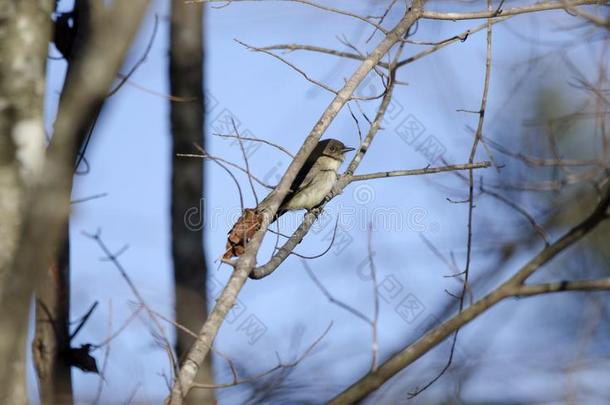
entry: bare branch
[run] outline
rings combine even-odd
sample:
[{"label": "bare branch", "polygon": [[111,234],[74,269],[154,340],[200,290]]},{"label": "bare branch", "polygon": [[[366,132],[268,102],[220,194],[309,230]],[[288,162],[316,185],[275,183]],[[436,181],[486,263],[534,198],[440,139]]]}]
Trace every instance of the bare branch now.
[{"label": "bare branch", "polygon": [[248,156],[246,152],[240,135],[235,122],[233,118],[231,117],[232,126],[238,141],[242,155],[244,160],[245,168],[246,173],[249,184],[257,206],[258,204],[258,197],[253,182],[253,177],[251,174]]},{"label": "bare branch", "polygon": [[377,271],[374,259],[374,255],[372,245],[372,235],[373,233],[372,224],[370,222],[368,232],[368,241],[367,246],[368,260],[371,273],[371,277],[374,299],[374,311],[373,319],[371,323],[372,340],[371,347],[372,356],[371,363],[371,371],[375,371],[378,366],[378,352],[379,348],[378,341],[378,333],[377,328],[379,316],[379,298],[377,278]]},{"label": "bare branch", "polygon": [[261,52],[271,56],[277,59],[290,67],[296,71],[301,75],[308,81],[315,85],[336,95],[337,95],[337,91],[324,83],[317,80],[313,79],[304,71],[282,57],[278,55],[263,48],[255,47],[247,44],[239,40],[235,39],[236,42],[243,46],[252,51]]},{"label": "bare branch", "polygon": [[[393,92],[394,84],[392,80],[395,74],[395,69],[392,69],[388,86],[375,118],[369,129],[368,133],[344,174],[340,177],[331,194],[336,195],[340,194],[345,187],[349,184],[351,177],[362,159],[375,135],[381,127],[381,122],[390,103]],[[254,279],[259,279],[265,277],[270,274],[288,257],[290,253],[308,232],[311,226],[321,212],[325,204],[325,202],[318,207],[311,210],[306,214],[302,223],[293,234],[267,263],[254,269],[249,276]]]},{"label": "bare branch", "polygon": [[[339,217],[338,215],[335,224],[331,240],[328,246],[322,253],[315,255],[311,256],[307,256],[302,254],[296,253],[294,250],[289,253],[303,259],[312,260],[323,256],[330,251],[331,248],[333,247],[336,236],[336,232],[338,228],[339,221]],[[276,245],[274,251],[278,249],[277,247],[279,240],[279,233],[277,233]]]},{"label": "bare branch", "polygon": [[255,181],[262,186],[269,189],[273,189],[275,187],[264,182],[257,177],[250,173],[244,168],[232,162],[222,158],[210,154],[205,150],[198,145],[196,146],[202,154],[183,153],[179,153],[175,155],[181,157],[197,158],[211,160],[217,163],[217,164],[221,163],[232,167],[246,174]]},{"label": "bare branch", "polygon": [[[396,67],[400,67],[414,62],[447,46],[458,42],[462,42],[466,40],[469,36],[485,29],[488,27],[488,23],[484,23],[472,29],[469,29],[460,34],[454,36],[445,41],[440,42],[438,45],[435,45],[399,62]],[[499,18],[494,19],[491,23],[492,25],[501,22],[505,21],[512,16],[504,16]]]},{"label": "bare branch", "polygon": [[[287,155],[292,158],[294,158],[294,155],[284,147],[276,143],[263,139],[259,138],[249,137],[240,136],[241,139],[247,141],[258,142],[266,144],[271,146],[279,150]],[[215,133],[211,135],[226,138],[237,138],[237,135],[225,134],[217,134]]]},{"label": "bare branch", "polygon": [[[316,46],[311,45],[291,44],[278,44],[259,48],[260,51],[280,50],[293,51],[298,50],[302,50],[316,52],[330,55],[340,57],[361,61],[367,58],[365,57],[367,56],[354,53]],[[389,67],[387,63],[383,62],[379,62],[378,65],[385,68]]]},{"label": "bare branch", "polygon": [[[507,9],[506,10],[498,9],[490,11],[468,12],[464,13],[448,12],[424,11],[421,17],[426,19],[447,20],[462,20],[471,19],[494,18],[551,10],[564,9],[567,7],[563,1],[551,1],[549,2],[535,3],[535,4]],[[571,8],[575,6],[599,4],[600,6],[607,3],[602,0],[573,0],[569,7]]]},{"label": "bare branch", "polygon": [[198,339],[186,357],[179,374],[174,383],[168,402],[174,405],[180,404],[191,387],[200,365],[205,359],[223,321],[231,307],[235,304],[237,296],[256,264],[256,254],[262,242],[265,233],[280,204],[288,193],[290,185],[325,131],[344,105],[349,101],[353,93],[366,76],[378,63],[381,59],[405,34],[418,19],[423,7],[425,0],[415,0],[412,6],[395,26],[360,65],[333,99],[309,134],[279,183],[272,193],[269,199],[269,208],[264,213],[261,227],[247,246],[245,252],[237,261],[231,276],[200,332]]},{"label": "bare branch", "polygon": [[[340,9],[319,4],[309,0],[267,0],[267,1],[290,2],[298,3],[307,5],[326,11],[350,17],[354,18],[371,25],[385,34],[388,34],[388,31],[370,19],[348,11]],[[227,3],[223,7],[235,2],[258,1],[262,0],[186,0],[186,3]]]},{"label": "bare branch", "polygon": [[165,330],[158,320],[155,314],[148,305],[133,281],[131,279],[126,270],[118,259],[118,255],[116,253],[112,253],[103,241],[99,229],[95,234],[91,234],[83,232],[83,234],[97,243],[97,244],[104,254],[106,259],[112,263],[118,271],[129,287],[132,293],[137,298],[138,302],[145,310],[156,328],[156,332],[162,338],[164,347],[167,352],[170,359],[170,362],[174,368],[177,364],[170,341],[165,332]]},{"label": "bare branch", "polygon": [[531,214],[530,214],[522,207],[505,197],[499,194],[489,190],[483,188],[482,184],[480,188],[482,193],[487,194],[497,199],[515,210],[525,217],[539,236],[543,239],[544,243],[548,246],[550,243],[550,237],[548,233],[538,224]]},{"label": "bare branch", "polygon": [[234,379],[234,382],[223,384],[198,384],[200,383],[193,384],[193,388],[207,389],[224,388],[232,387],[241,384],[248,383],[266,376],[280,369],[287,369],[295,367],[306,358],[328,333],[334,323],[331,322],[324,332],[295,360],[289,363],[282,363],[280,359],[276,366],[268,370],[246,378],[239,379],[235,371],[233,375]]},{"label": "bare branch", "polygon": [[[301,75],[308,81],[315,85],[316,85],[338,96],[338,91],[329,86],[324,83],[314,79],[310,77],[306,72],[284,58],[274,53],[269,51],[264,48],[256,47],[249,45],[239,40],[235,39],[235,41],[252,51],[261,52],[271,56],[279,60],[290,67],[296,71]],[[351,95],[349,99],[358,100],[373,100],[381,97],[383,95],[364,97]]]},{"label": "bare branch", "polygon": [[531,296],[566,291],[587,291],[610,290],[610,277],[601,279],[591,280],[563,281],[550,283],[540,284],[523,285],[518,287],[515,287],[512,295],[520,297],[523,296]]},{"label": "bare branch", "polygon": [[[590,215],[555,242],[547,247],[532,259],[507,281],[491,292],[442,324],[428,332],[414,343],[406,347],[382,364],[376,372],[369,373],[336,396],[329,404],[351,404],[363,399],[397,373],[414,362],[457,330],[499,302],[510,296],[518,296],[520,291],[527,296],[528,288],[521,289],[523,282],[544,265],[549,262],[556,256],[586,236],[608,217],[607,211],[610,204],[610,187],[605,193],[603,198]],[[532,291],[541,291],[542,287],[532,287]]]},{"label": "bare branch", "polygon": [[154,42],[158,28],[158,17],[159,16],[155,15],[154,23],[152,32],[150,38],[144,51],[142,55],[127,73],[128,74],[121,74],[117,75],[122,78],[117,85],[108,93],[107,98],[109,98],[116,94],[122,87],[146,60]]},{"label": "bare branch", "polygon": [[401,170],[384,172],[380,172],[358,175],[352,175],[349,181],[351,182],[375,179],[392,177],[413,176],[446,172],[487,168],[491,166],[491,162],[487,161],[482,161],[482,162],[452,165],[437,167],[432,168],[428,167],[421,169]]},{"label": "bare branch", "polygon": [[[485,72],[482,97],[478,113],[479,117],[474,139],[469,158],[469,164],[473,164],[475,158],[478,145],[482,137],[484,120],[487,103],[491,70],[492,40],[492,21],[488,18],[487,25]],[[471,260],[473,232],[474,188],[474,173],[472,168],[468,170],[468,187],[469,191],[468,200],[467,243],[466,250],[466,261],[463,273],[463,283],[460,295],[457,297],[459,301],[459,313],[463,312],[466,294],[470,290],[469,280]],[[446,363],[439,373],[422,387],[415,390],[409,394],[409,398],[413,398],[428,388],[444,375],[451,365],[453,358],[459,332],[459,327],[453,334],[450,353]],[[492,0],[487,0],[488,10],[492,11]],[[496,11],[500,11],[499,7]]]},{"label": "bare branch", "polygon": [[301,260],[302,263],[308,275],[314,283],[322,293],[329,301],[360,319],[366,322],[367,324],[371,325],[374,323],[371,319],[355,308],[333,297],[333,296],[323,284],[316,276],[306,260]]}]

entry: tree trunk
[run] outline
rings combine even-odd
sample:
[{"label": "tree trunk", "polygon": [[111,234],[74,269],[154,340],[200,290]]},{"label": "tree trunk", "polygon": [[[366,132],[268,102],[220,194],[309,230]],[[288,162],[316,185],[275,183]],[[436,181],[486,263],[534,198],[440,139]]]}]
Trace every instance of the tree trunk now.
[{"label": "tree trunk", "polygon": [[[79,135],[86,131],[103,101],[146,10],[150,0],[132,0],[128,2],[114,2],[104,11],[103,18],[79,60],[74,74],[75,78],[64,85],[52,141],[45,154],[45,138],[42,112],[46,58],[51,24],[50,14],[54,4],[53,0],[21,1],[0,1],[0,49],[4,50],[0,62],[0,97],[5,99],[0,101],[0,135],[9,149],[0,151],[0,172],[4,172],[13,152],[21,175],[23,197],[19,200],[12,189],[1,193],[2,205],[18,204],[20,221],[16,243],[6,243],[12,251],[8,265],[2,264],[2,285],[0,290],[0,358],[3,362],[0,372],[0,391],[3,395],[3,403],[18,404],[27,403],[24,354],[28,325],[28,311],[32,295],[49,265],[55,261],[65,239],[70,205],[70,191]],[[3,233],[6,214],[2,212],[0,228]]]},{"label": "tree trunk", "polygon": [[36,293],[36,332],[32,346],[33,356],[38,376],[41,404],[64,404],[73,402],[72,392],[71,369],[67,355],[70,345],[69,315],[70,295],[69,272],[69,237],[66,233],[65,243],[56,262],[51,265]]},{"label": "tree trunk", "polygon": [[[55,261],[42,276],[36,292],[36,316],[35,335],[32,345],[33,357],[37,373],[41,403],[73,403],[71,369],[67,354],[70,349],[70,262],[69,223],[65,227],[64,241],[58,253]],[[71,15],[72,22],[71,26],[61,17],[56,18],[54,38],[55,45],[60,51],[68,63],[64,86],[72,79],[74,71],[72,62],[85,47],[93,16],[91,0],[76,0]],[[86,134],[81,134],[81,145]]]},{"label": "tree trunk", "polygon": [[[0,2],[0,47],[2,54],[0,61],[0,191],[0,270],[0,298],[4,295],[14,281],[10,276],[23,224],[26,191],[37,181],[44,158],[44,131],[43,108],[47,52],[51,29],[50,15],[54,8],[54,0],[20,1],[4,1]],[[0,356],[3,364],[0,373],[0,389],[4,403],[22,404],[27,402],[25,367],[25,354],[27,329],[7,326],[14,326],[24,322],[18,315],[3,307],[5,323],[0,330]]]},{"label": "tree trunk", "polygon": [[[203,144],[204,118],[203,85],[203,4],[187,4],[181,0],[173,0],[170,33],[170,63],[169,70],[171,94],[185,99],[185,102],[172,102],[171,108],[172,150],[172,202],[171,206],[172,228],[172,252],[174,265],[176,322],[194,331],[198,331],[207,317],[206,286],[206,266],[203,251],[203,165],[202,160],[176,157],[176,153],[192,151],[194,142]],[[190,403],[206,404],[214,402],[214,392],[210,390],[192,390],[187,399]],[[176,347],[179,358],[183,356],[189,349],[194,341],[192,337],[178,329]],[[209,360],[199,372],[199,382],[211,384],[213,380],[211,364]]]}]

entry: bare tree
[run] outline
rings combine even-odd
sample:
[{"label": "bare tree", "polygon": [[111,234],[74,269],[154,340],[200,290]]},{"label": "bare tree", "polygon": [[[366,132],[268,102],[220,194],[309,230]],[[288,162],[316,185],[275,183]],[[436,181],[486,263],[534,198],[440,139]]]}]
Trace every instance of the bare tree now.
[{"label": "bare tree", "polygon": [[[2,265],[2,289],[0,300],[3,309],[0,319],[3,335],[0,341],[0,357],[6,362],[0,373],[0,391],[4,392],[10,403],[26,403],[24,348],[28,322],[28,312],[31,296],[44,271],[49,268],[61,245],[66,227],[70,203],[70,191],[79,138],[87,130],[105,98],[148,3],[140,0],[108,7],[98,4],[99,18],[89,38],[89,45],[75,63],[74,80],[70,81],[64,90],[52,140],[45,157],[42,112],[42,99],[47,48],[51,30],[49,15],[53,8],[52,2],[40,3],[24,3],[4,2],[2,20],[11,22],[2,31],[3,49],[11,49],[14,53],[2,67],[3,87],[7,86],[2,122],[3,133],[12,135],[3,137],[4,168],[7,200],[3,204],[3,219],[7,224],[2,251],[9,253]],[[27,177],[15,177],[20,170]]]},{"label": "bare tree", "polygon": [[[69,223],[67,223],[63,232],[64,241],[60,245],[56,258],[44,275],[36,290],[35,299],[36,330],[32,346],[33,356],[38,378],[41,400],[48,403],[72,401],[71,359],[72,355],[70,325],[70,254]],[[64,84],[71,80],[74,71],[72,62],[86,45],[86,38],[90,30],[93,11],[89,2],[77,1],[70,12],[59,14],[55,21],[52,41],[68,63]],[[81,133],[78,142],[83,145],[88,133]],[[90,136],[92,131],[87,131]],[[76,165],[78,170],[79,161]]]},{"label": "bare tree", "polygon": [[[0,7],[0,17],[3,22],[0,31],[0,42],[5,55],[0,63],[0,131],[2,135],[0,139],[0,180],[2,191],[0,201],[1,254],[0,259],[0,292],[3,304],[16,282],[13,267],[20,248],[20,238],[27,213],[24,207],[29,198],[28,193],[35,187],[43,165],[44,149],[43,98],[45,83],[46,52],[51,33],[51,25],[48,17],[53,9],[53,1],[17,3],[4,1]],[[25,331],[27,308],[32,290],[30,286],[24,294],[21,314],[12,314],[8,306],[2,310],[2,335],[0,339],[0,355],[5,365],[0,375],[0,388],[8,402],[26,403],[25,370]],[[40,270],[48,268],[50,260]]]}]

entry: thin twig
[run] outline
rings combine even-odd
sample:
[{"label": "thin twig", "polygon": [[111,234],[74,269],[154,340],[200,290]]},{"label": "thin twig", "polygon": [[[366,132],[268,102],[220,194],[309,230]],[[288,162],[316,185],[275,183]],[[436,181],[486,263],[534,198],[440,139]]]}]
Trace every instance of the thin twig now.
[{"label": "thin twig", "polygon": [[[239,40],[235,39],[236,42],[252,51],[261,52],[277,59],[290,67],[296,71],[308,81],[315,85],[320,87],[325,90],[335,95],[338,95],[338,91],[326,84],[310,77],[306,72],[284,58],[274,53],[259,47],[255,47],[247,44]],[[356,100],[374,100],[380,98],[383,94],[366,97],[355,96],[352,94],[349,99]]]},{"label": "thin twig", "polygon": [[[261,51],[282,50],[290,52],[300,50],[308,51],[326,54],[333,56],[362,61],[362,60],[367,59],[365,55],[342,51],[329,48],[321,47],[312,45],[296,44],[279,44],[263,47],[257,48]],[[379,62],[378,65],[387,69],[388,65],[384,62]]]},{"label": "thin twig", "polygon": [[501,195],[490,190],[484,188],[481,183],[480,189],[482,193],[487,194],[497,199],[521,214],[521,215],[525,217],[535,231],[543,240],[547,247],[550,243],[550,235],[545,231],[543,227],[538,224],[531,214],[530,214],[522,207],[505,197]]},{"label": "thin twig", "polygon": [[138,69],[146,60],[154,43],[156,35],[158,28],[158,15],[155,15],[153,28],[151,36],[144,51],[142,55],[125,75],[118,73],[122,78],[120,82],[108,93],[107,98],[109,98],[116,94],[122,87]]},{"label": "thin twig", "polygon": [[372,234],[373,232],[372,223],[369,223],[367,248],[368,252],[368,260],[371,273],[371,277],[374,299],[374,313],[371,325],[372,338],[371,349],[372,354],[371,365],[371,371],[376,371],[378,364],[378,332],[377,328],[379,316],[379,301],[377,277],[377,271],[373,257],[374,256],[372,246]]},{"label": "thin twig", "polygon": [[[330,242],[328,247],[322,252],[319,254],[311,256],[308,256],[297,253],[293,251],[290,252],[290,254],[294,255],[303,259],[307,259],[310,260],[319,258],[323,256],[330,251],[331,248],[333,247],[336,236],[336,232],[338,228],[339,216],[337,216],[337,217],[333,231],[333,234]],[[276,245],[274,251],[277,250],[277,239],[276,241]],[[278,239],[279,237],[279,232],[278,234]]]},{"label": "thin twig", "polygon": [[[422,14],[422,18],[427,19],[446,20],[450,20],[454,21],[459,20],[473,19],[494,18],[551,10],[564,9],[566,8],[562,1],[551,1],[547,2],[541,2],[529,5],[502,10],[491,10],[475,12],[466,12],[462,13],[456,12],[448,12],[424,11]],[[605,2],[598,0],[573,0],[570,5],[571,7],[583,5],[604,4]]]},{"label": "thin twig", "polygon": [[[249,137],[239,136],[243,140],[263,143],[271,146],[279,150],[287,155],[292,158],[294,158],[294,155],[284,147],[276,143],[260,138]],[[237,138],[237,135],[225,134],[220,134],[214,133],[211,135],[226,138]]]},{"label": "thin twig", "polygon": [[[464,38],[467,38],[471,35],[487,28],[488,24],[486,23],[471,29],[469,29],[447,40],[422,51],[408,58],[398,62],[397,67],[401,67],[414,62],[443,48],[451,44],[459,42],[463,42]],[[512,16],[505,16],[503,17],[494,19],[491,24],[496,24],[505,21]]]},{"label": "thin twig", "polygon": [[[108,344],[104,353],[102,365],[100,372],[100,380],[99,380],[95,398],[93,402],[94,405],[99,404],[101,397],[105,380],[105,374],[108,362],[111,346],[112,345]],[[110,299],[108,306],[108,338],[112,337],[112,302]]]},{"label": "thin twig", "polygon": [[95,344],[91,344],[94,349],[98,349],[107,345],[113,340],[119,336],[129,325],[138,315],[143,308],[142,304],[137,306],[137,307],[123,323],[117,330],[112,333],[105,339],[99,343]]},{"label": "thin twig", "polygon": [[[336,8],[323,5],[307,0],[266,0],[268,1],[289,2],[293,2],[307,5],[326,11],[350,17],[354,18],[371,25],[381,31],[385,34],[388,34],[388,31],[378,24],[365,17],[359,15],[348,11]],[[259,1],[262,0],[186,0],[186,3],[217,3],[221,2],[226,3],[223,7],[234,2]]]},{"label": "thin twig", "polygon": [[[462,312],[464,308],[465,298],[466,294],[470,287],[469,282],[472,248],[473,230],[474,190],[474,172],[472,167],[468,171],[468,212],[466,261],[463,273],[463,283],[461,293],[459,296],[459,308],[458,313]],[[485,65],[485,73],[482,96],[479,111],[479,118],[476,132],[470,154],[468,164],[473,165],[478,145],[482,136],[483,126],[488,94],[491,70],[492,40],[492,24],[491,19],[487,19],[487,41]],[[442,377],[452,364],[453,359],[458,336],[460,330],[458,327],[453,334],[450,352],[447,361],[438,374],[424,385],[409,393],[409,398],[413,398],[431,386]],[[487,0],[488,9],[492,11],[492,5],[491,0]]]},{"label": "thin twig", "polygon": [[71,341],[75,338],[82,328],[86,323],[96,308],[98,304],[98,301],[95,301],[91,306],[87,312],[81,318],[78,325],[72,333],[70,334],[69,339]]},{"label": "thin twig", "polygon": [[236,42],[250,50],[263,53],[273,57],[287,65],[296,71],[308,81],[317,86],[337,96],[337,91],[331,87],[317,80],[312,78],[304,71],[292,63],[280,56],[263,48],[251,46],[239,40],[235,39]]},{"label": "thin twig", "polygon": [[[118,271],[129,287],[132,293],[148,314],[150,319],[156,327],[156,331],[162,339],[172,365],[177,365],[173,351],[171,349],[172,346],[166,334],[164,329],[153,312],[150,308],[134,283],[131,279],[122,265],[118,260],[116,255],[111,252],[101,238],[101,231],[99,230],[94,234],[83,232],[81,233],[96,242],[105,255],[108,261],[112,262],[114,266]],[[178,370],[174,370],[175,373]]]},{"label": "thin twig", "polygon": [[428,167],[420,169],[403,170],[380,172],[358,175],[352,175],[350,178],[350,182],[393,177],[412,176],[438,173],[455,171],[479,169],[482,168],[487,168],[491,166],[491,162],[487,161],[483,161],[481,162],[444,166],[438,167]]},{"label": "thin twig", "polygon": [[[243,195],[240,184],[234,174],[218,159],[212,159],[213,161],[227,172],[232,179],[237,188],[239,194],[240,204],[241,211],[243,212],[244,208],[244,200]],[[202,147],[196,144],[195,145],[195,146],[201,153],[206,155],[209,156]]]},{"label": "thin twig", "polygon": [[253,177],[251,174],[248,157],[243,144],[243,141],[240,135],[233,117],[231,117],[232,126],[238,141],[244,162],[245,166],[246,173],[251,190],[254,197],[256,205],[258,205],[258,198],[253,182]]},{"label": "thin twig", "polygon": [[73,204],[79,204],[85,202],[86,202],[97,199],[103,198],[109,195],[107,194],[109,193],[98,193],[100,194],[96,194],[78,199],[73,200],[72,199],[70,203]]},{"label": "thin twig", "polygon": [[333,296],[320,281],[315,275],[311,268],[306,260],[301,260],[302,263],[308,275],[320,290],[324,296],[328,299],[328,301],[336,305],[355,316],[366,322],[367,324],[372,325],[373,321],[361,312],[353,307],[333,297]]},{"label": "thin twig", "polygon": [[[206,150],[200,149],[203,154],[182,153],[177,153],[176,156],[182,157],[197,158],[211,160],[216,162],[220,162],[227,165],[232,167],[246,174],[248,173],[246,169],[232,162],[222,158],[209,154]],[[250,173],[251,178],[262,186],[269,189],[273,189],[275,187],[266,183],[257,177]]]},{"label": "thin twig", "polygon": [[207,389],[226,388],[246,383],[248,383],[266,376],[278,370],[294,368],[306,358],[328,333],[333,325],[332,321],[324,332],[294,361],[289,363],[282,363],[281,359],[278,358],[278,364],[274,367],[268,370],[246,378],[238,379],[236,374],[233,375],[234,379],[231,383],[219,384],[205,384],[197,383],[193,384],[193,388]]}]

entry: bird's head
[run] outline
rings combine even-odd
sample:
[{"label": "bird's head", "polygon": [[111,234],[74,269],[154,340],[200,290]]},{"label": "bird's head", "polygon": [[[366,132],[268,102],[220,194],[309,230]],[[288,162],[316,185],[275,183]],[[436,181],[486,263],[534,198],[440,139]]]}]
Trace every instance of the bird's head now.
[{"label": "bird's head", "polygon": [[320,156],[324,156],[332,158],[338,160],[342,162],[345,158],[345,154],[350,151],[355,149],[351,147],[346,147],[341,141],[334,139],[326,139],[320,141],[316,147],[315,154],[316,150],[320,152]]}]

